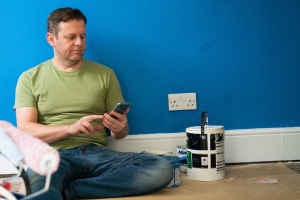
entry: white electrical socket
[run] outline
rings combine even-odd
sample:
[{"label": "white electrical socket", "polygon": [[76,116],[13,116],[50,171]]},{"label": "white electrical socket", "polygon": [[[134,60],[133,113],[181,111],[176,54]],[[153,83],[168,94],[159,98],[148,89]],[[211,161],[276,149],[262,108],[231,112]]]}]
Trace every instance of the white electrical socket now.
[{"label": "white electrical socket", "polygon": [[180,110],[193,110],[197,109],[196,98],[196,93],[180,93],[178,94],[168,94],[168,99],[169,111]]}]

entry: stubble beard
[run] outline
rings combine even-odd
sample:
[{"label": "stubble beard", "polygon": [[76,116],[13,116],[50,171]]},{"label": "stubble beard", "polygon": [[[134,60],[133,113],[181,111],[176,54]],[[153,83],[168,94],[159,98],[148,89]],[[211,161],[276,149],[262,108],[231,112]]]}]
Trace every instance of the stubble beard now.
[{"label": "stubble beard", "polygon": [[82,61],[83,57],[84,54],[79,55],[81,56],[75,55],[77,56],[72,55],[74,56],[70,55],[68,56],[60,55],[61,59],[66,66],[71,67],[77,64]]}]

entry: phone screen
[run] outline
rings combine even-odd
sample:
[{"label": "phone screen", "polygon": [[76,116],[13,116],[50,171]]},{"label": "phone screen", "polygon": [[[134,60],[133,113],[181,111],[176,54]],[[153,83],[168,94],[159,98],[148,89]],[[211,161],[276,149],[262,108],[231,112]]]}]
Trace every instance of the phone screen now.
[{"label": "phone screen", "polygon": [[[126,110],[130,107],[130,103],[126,102],[121,102],[119,103],[114,107],[113,111],[117,112],[121,114],[124,114]],[[113,118],[118,119],[118,118],[111,114],[110,114]]]}]

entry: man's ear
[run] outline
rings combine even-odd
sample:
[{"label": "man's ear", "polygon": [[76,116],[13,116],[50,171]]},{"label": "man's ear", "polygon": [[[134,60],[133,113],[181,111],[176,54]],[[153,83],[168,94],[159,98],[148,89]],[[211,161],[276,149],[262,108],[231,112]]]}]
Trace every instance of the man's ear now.
[{"label": "man's ear", "polygon": [[53,47],[55,46],[55,36],[51,33],[47,33],[46,35],[46,39],[49,44]]}]

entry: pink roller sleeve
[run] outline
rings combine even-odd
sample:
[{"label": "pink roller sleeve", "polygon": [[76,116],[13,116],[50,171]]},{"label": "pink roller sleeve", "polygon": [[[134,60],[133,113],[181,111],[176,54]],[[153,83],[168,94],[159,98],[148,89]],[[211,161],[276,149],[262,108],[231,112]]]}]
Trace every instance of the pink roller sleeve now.
[{"label": "pink roller sleeve", "polygon": [[26,133],[21,131],[8,122],[0,120],[0,127],[12,140],[20,150],[24,157],[24,163],[30,168],[34,171],[41,175],[47,175],[47,163],[50,163],[50,168],[51,174],[57,170],[60,159],[58,151],[42,141]]}]

